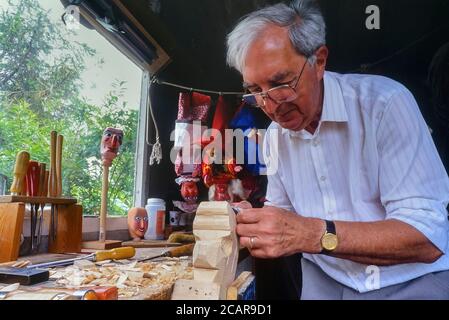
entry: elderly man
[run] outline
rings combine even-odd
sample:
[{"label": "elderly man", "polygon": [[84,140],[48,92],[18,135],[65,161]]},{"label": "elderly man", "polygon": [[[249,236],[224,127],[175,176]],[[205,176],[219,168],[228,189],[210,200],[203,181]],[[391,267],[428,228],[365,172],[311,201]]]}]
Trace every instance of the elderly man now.
[{"label": "elderly man", "polygon": [[256,11],[244,18],[228,36],[228,64],[241,72],[248,94],[244,98],[262,109],[273,121],[265,138],[265,152],[278,160],[278,171],[268,177],[267,203],[263,209],[244,209],[237,217],[237,230],[242,245],[248,247],[254,257],[273,258],[302,253],[303,299],[449,299],[449,259],[447,255],[449,226],[446,207],[449,201],[449,180],[415,100],[410,92],[402,85],[385,77],[364,75],[343,75],[325,71],[328,51],[325,45],[325,23],[317,4],[309,0],[296,0],[289,5],[279,4]]}]

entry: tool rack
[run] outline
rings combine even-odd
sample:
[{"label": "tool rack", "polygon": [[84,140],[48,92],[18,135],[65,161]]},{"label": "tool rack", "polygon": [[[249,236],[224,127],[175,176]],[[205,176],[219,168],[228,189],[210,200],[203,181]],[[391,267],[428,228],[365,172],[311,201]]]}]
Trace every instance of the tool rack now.
[{"label": "tool rack", "polygon": [[82,206],[77,204],[77,199],[64,197],[41,197],[11,196],[0,196],[0,262],[16,261],[19,255],[20,240],[22,232],[25,213],[25,205],[30,204],[34,205],[39,204],[53,205],[57,206],[57,222],[55,226],[55,236],[48,236],[48,252],[53,253],[69,253],[81,251],[82,231]]}]

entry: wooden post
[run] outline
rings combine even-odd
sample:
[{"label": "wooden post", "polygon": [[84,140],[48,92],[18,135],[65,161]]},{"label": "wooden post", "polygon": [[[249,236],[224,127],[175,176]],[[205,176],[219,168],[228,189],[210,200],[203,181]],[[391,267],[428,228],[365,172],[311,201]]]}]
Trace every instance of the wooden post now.
[{"label": "wooden post", "polygon": [[123,130],[108,127],[104,130],[101,142],[101,147],[100,149],[103,167],[102,189],[100,213],[99,241],[91,241],[83,242],[82,246],[86,249],[96,249],[100,250],[116,248],[117,247],[121,247],[122,241],[114,240],[106,240],[107,224],[107,200],[109,181],[109,168],[117,155],[120,146],[123,140]]},{"label": "wooden post", "polygon": [[109,167],[107,166],[103,166],[102,192],[101,197],[100,219],[100,224],[99,241],[104,242],[106,241],[106,229],[107,209],[107,199],[109,180],[108,182],[109,176]]}]

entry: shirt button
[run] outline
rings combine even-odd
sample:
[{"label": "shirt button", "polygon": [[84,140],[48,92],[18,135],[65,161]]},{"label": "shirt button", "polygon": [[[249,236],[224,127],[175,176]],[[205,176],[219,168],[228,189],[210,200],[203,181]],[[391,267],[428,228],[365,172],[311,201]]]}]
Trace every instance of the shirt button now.
[{"label": "shirt button", "polygon": [[324,180],[325,182],[327,178],[325,176],[321,176],[320,179],[320,180],[324,182]]},{"label": "shirt button", "polygon": [[315,147],[319,146],[320,142],[319,140],[315,140],[313,143],[313,144]]}]

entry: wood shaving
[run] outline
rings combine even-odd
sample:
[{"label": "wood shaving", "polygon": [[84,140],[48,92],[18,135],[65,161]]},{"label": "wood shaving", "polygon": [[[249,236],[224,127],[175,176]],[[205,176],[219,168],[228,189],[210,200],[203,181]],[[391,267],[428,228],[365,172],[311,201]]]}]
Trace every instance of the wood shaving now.
[{"label": "wood shaving", "polygon": [[193,272],[191,259],[170,258],[160,262],[151,261],[147,262],[128,261],[128,263],[123,263],[109,262],[101,264],[97,263],[91,268],[78,267],[74,265],[63,268],[57,268],[50,271],[50,278],[56,281],[56,285],[68,288],[87,288],[93,286],[117,286],[119,293],[119,299],[169,299],[175,282],[179,279],[193,279]]}]

